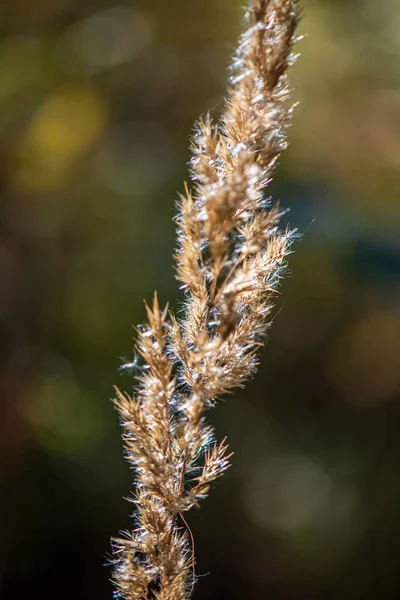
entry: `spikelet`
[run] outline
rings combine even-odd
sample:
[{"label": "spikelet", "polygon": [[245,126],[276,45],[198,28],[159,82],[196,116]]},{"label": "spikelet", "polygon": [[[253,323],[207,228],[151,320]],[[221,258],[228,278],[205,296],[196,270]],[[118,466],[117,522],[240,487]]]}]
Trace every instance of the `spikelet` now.
[{"label": "spikelet", "polygon": [[222,395],[241,385],[256,370],[259,351],[270,323],[274,297],[291,247],[294,232],[278,229],[283,212],[266,198],[265,191],[280,153],[286,148],[286,133],[294,111],[288,100],[287,71],[295,59],[292,49],[299,17],[296,0],[252,0],[247,14],[248,28],[242,36],[234,59],[227,101],[219,124],[214,125],[209,116],[199,121],[192,145],[191,175],[193,190],[186,185],[178,206],[178,248],[175,256],[177,276],[185,295],[184,315],[179,320],[166,309],[161,310],[155,294],[152,307],[147,307],[147,325],[140,330],[137,347],[144,366],[135,397],[130,397],[117,390],[115,403],[122,421],[127,459],[135,473],[134,512],[135,529],[114,542],[116,596],[130,600],[183,600],[189,598],[195,581],[193,542],[183,514],[207,496],[211,485],[230,465],[226,442],[215,443],[212,428],[206,423],[204,412]]}]

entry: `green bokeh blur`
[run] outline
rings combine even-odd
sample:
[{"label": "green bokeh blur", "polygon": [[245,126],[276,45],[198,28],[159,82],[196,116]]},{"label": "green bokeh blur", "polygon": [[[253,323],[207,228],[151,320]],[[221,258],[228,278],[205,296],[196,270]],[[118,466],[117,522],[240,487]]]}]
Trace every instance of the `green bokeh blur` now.
[{"label": "green bokeh blur", "polygon": [[[112,598],[108,576],[109,538],[129,525],[131,475],[123,459],[117,418],[109,400],[114,383],[130,391],[134,380],[117,369],[133,357],[132,326],[144,320],[143,302],[157,288],[162,302],[180,299],[173,269],[175,199],[187,174],[188,138],[195,120],[209,109],[218,117],[226,83],[226,69],[241,25],[242,0],[4,0],[0,5],[0,322],[2,333],[0,379],[0,499],[1,519],[0,596],[6,600]],[[258,378],[208,414],[220,438],[227,436],[234,454],[233,465],[201,508],[188,516],[196,541],[199,580],[194,598],[212,600],[227,598],[252,600],[389,599],[400,598],[400,183],[400,0],[303,0],[301,57],[290,75],[295,99],[301,101],[290,135],[292,145],[280,163],[270,192],[291,210],[288,220],[304,234],[291,261],[291,277],[284,284]]]}]

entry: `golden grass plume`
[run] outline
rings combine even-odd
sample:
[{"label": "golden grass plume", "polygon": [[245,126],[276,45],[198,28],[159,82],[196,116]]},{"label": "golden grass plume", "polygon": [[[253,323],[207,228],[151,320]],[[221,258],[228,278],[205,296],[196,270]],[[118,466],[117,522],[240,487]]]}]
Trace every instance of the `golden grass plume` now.
[{"label": "golden grass plume", "polygon": [[230,85],[224,111],[219,123],[214,125],[209,116],[199,121],[192,145],[191,177],[194,187],[186,185],[178,206],[178,248],[176,253],[177,275],[185,294],[184,315],[179,319],[160,308],[155,294],[152,306],[147,308],[147,325],[140,329],[137,347],[143,364],[136,393],[132,398],[118,390],[115,402],[122,421],[127,459],[135,472],[134,511],[134,530],[113,541],[116,596],[128,600],[183,600],[190,597],[195,578],[193,541],[183,515],[207,496],[211,485],[230,465],[226,442],[215,443],[213,430],[205,421],[205,409],[213,405],[218,398],[239,386],[256,370],[258,353],[271,320],[273,301],[293,241],[293,232],[278,228],[283,212],[266,198],[265,191],[278,157],[287,144],[286,135],[294,109],[289,102],[287,71],[296,58],[293,52],[299,13],[296,0],[252,0],[247,13],[248,28],[243,34],[233,61]]}]

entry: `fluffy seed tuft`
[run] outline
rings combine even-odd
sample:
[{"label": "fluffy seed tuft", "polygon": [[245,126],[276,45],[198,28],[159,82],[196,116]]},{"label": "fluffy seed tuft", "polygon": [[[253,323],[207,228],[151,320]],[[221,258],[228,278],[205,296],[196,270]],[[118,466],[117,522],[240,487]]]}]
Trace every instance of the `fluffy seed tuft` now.
[{"label": "fluffy seed tuft", "polygon": [[286,134],[293,112],[289,99],[287,71],[296,58],[292,51],[299,14],[296,0],[252,0],[247,14],[248,28],[242,36],[233,61],[231,81],[224,112],[219,123],[214,126],[209,115],[199,121],[192,145],[191,174],[193,189],[186,185],[178,206],[178,248],[175,256],[177,277],[185,294],[184,314],[179,320],[160,307],[156,294],[151,307],[146,306],[147,324],[139,330],[137,350],[144,364],[135,396],[131,398],[117,389],[115,403],[121,417],[127,459],[135,473],[135,530],[113,542],[115,560],[114,577],[116,596],[128,600],[188,600],[195,580],[193,540],[183,515],[207,496],[211,485],[230,465],[227,442],[215,443],[213,429],[206,423],[204,412],[221,396],[242,385],[257,367],[259,350],[264,342],[278,285],[284,271],[295,232],[278,228],[283,211],[264,195],[280,153],[287,147]]}]

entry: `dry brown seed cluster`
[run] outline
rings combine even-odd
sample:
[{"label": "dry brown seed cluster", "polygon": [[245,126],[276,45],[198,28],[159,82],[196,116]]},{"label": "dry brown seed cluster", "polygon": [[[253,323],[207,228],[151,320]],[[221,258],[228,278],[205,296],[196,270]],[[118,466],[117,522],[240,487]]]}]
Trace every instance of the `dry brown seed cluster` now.
[{"label": "dry brown seed cluster", "polygon": [[241,385],[256,369],[258,352],[270,323],[273,300],[292,242],[292,232],[279,230],[280,208],[266,200],[265,191],[277,159],[286,146],[286,133],[294,109],[288,102],[287,71],[296,58],[292,51],[299,16],[296,0],[252,0],[247,16],[249,26],[241,38],[235,57],[225,110],[219,123],[215,126],[208,116],[199,122],[192,146],[191,178],[194,184],[192,192],[187,185],[179,203],[178,225],[177,276],[185,292],[185,314],[180,320],[160,309],[156,295],[151,308],[147,307],[148,324],[139,332],[138,351],[144,363],[140,383],[134,398],[118,391],[115,402],[122,420],[127,458],[135,473],[135,530],[114,542],[115,563],[114,580],[118,596],[127,600],[183,600],[190,597],[194,581],[193,542],[182,514],[207,497],[211,483],[230,466],[226,443],[215,443],[213,431],[205,420],[204,411],[222,395]]}]

